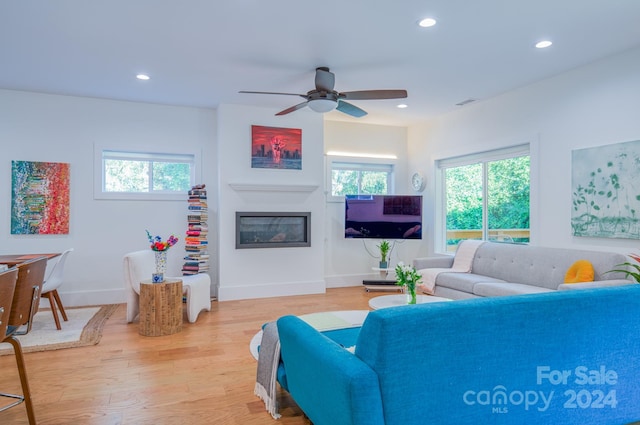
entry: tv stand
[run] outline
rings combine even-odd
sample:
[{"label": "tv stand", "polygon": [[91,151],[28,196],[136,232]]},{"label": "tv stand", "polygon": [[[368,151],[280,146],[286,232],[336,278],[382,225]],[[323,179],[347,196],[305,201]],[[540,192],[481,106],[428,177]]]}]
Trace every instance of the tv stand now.
[{"label": "tv stand", "polygon": [[393,271],[393,268],[386,268],[372,267],[372,271],[378,271],[380,275],[380,279],[363,280],[363,284],[367,293],[371,290],[388,291],[398,291],[403,292],[403,287],[396,285],[396,279],[388,279],[389,271]]},{"label": "tv stand", "polygon": [[371,267],[373,271],[378,271],[380,274],[380,276],[386,279],[388,275],[390,269],[388,268]]},{"label": "tv stand", "polygon": [[398,291],[403,292],[403,287],[396,285],[396,280],[377,279],[375,280],[363,280],[363,285],[367,293],[372,290],[385,291]]}]

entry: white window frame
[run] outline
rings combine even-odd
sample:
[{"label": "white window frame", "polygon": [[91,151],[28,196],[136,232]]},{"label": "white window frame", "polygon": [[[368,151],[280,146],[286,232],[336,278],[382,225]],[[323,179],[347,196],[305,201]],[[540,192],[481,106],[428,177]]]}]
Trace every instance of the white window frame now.
[{"label": "white window frame", "polygon": [[[534,164],[535,152],[537,152],[537,142],[532,142],[481,152],[441,159],[435,161],[436,175],[436,197],[437,213],[435,219],[436,223],[434,235],[434,253],[451,254],[446,251],[446,183],[444,175],[444,169],[494,161],[528,155],[530,159],[530,181],[529,216],[530,224],[529,228],[530,234],[530,242],[533,241],[534,227],[533,206],[535,202],[533,194],[537,179],[534,169]],[[486,172],[483,177],[483,186],[486,190]],[[483,234],[485,233],[486,227],[485,219],[483,219]],[[486,212],[486,196],[483,200],[484,204],[483,208]]]},{"label": "white window frame", "polygon": [[[397,161],[389,158],[371,158],[344,156],[331,157],[326,160],[326,188],[325,193],[327,202],[344,202],[344,195],[336,196],[332,195],[332,171],[335,169],[346,169],[366,171],[388,171],[387,188],[387,194],[391,195],[395,194],[395,178]],[[350,165],[354,168],[350,168],[342,165]]]},{"label": "white window frame", "polygon": [[104,189],[104,179],[105,175],[104,164],[105,157],[110,157],[124,159],[145,160],[159,162],[167,161],[176,162],[189,162],[191,165],[191,173],[190,180],[192,186],[201,180],[201,157],[200,152],[169,149],[163,147],[162,149],[155,148],[149,149],[135,149],[119,146],[112,146],[94,145],[94,199],[115,200],[142,200],[185,201],[188,191],[121,192],[106,192]]}]

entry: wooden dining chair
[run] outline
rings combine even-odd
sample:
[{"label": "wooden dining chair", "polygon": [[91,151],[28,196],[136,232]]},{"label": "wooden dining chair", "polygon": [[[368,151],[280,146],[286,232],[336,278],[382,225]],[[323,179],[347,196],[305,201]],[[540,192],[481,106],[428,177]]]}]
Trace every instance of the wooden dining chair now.
[{"label": "wooden dining chair", "polygon": [[27,334],[31,329],[33,318],[38,309],[47,262],[47,257],[39,257],[17,265],[17,278],[11,306],[7,329],[1,342],[10,343],[13,347],[22,388],[23,395],[0,393],[0,396],[8,397],[17,400],[4,407],[0,411],[25,403],[29,424],[35,425],[36,421],[27,376],[21,342],[15,337]]},{"label": "wooden dining chair", "polygon": [[9,320],[18,273],[18,268],[11,268],[0,273],[0,333],[3,339],[6,334]]},{"label": "wooden dining chair", "polygon": [[[11,268],[0,272],[0,334],[3,340],[7,331],[9,319],[18,273],[18,268]],[[0,411],[5,410],[10,407],[1,407]]]}]

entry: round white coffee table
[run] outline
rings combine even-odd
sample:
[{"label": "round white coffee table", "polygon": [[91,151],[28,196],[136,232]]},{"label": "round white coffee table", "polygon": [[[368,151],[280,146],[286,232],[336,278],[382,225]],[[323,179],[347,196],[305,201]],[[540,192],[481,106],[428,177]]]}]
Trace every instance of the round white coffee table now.
[{"label": "round white coffee table", "polygon": [[[369,307],[375,310],[385,308],[407,305],[407,297],[406,293],[401,295],[389,295],[374,297],[369,300]],[[416,295],[416,303],[419,304],[435,302],[452,301],[451,299],[427,295]]]}]

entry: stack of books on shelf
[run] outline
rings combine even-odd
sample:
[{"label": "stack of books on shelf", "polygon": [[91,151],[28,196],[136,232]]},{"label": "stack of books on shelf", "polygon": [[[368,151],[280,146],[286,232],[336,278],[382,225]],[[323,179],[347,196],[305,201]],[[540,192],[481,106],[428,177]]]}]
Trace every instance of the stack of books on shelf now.
[{"label": "stack of books on shelf", "polygon": [[185,239],[185,246],[186,254],[184,258],[185,261],[182,270],[183,275],[192,275],[200,273],[205,273],[209,271],[209,262],[208,243],[207,239],[208,229],[207,222],[208,218],[207,195],[205,185],[201,184],[192,187],[188,194],[188,226]]}]

